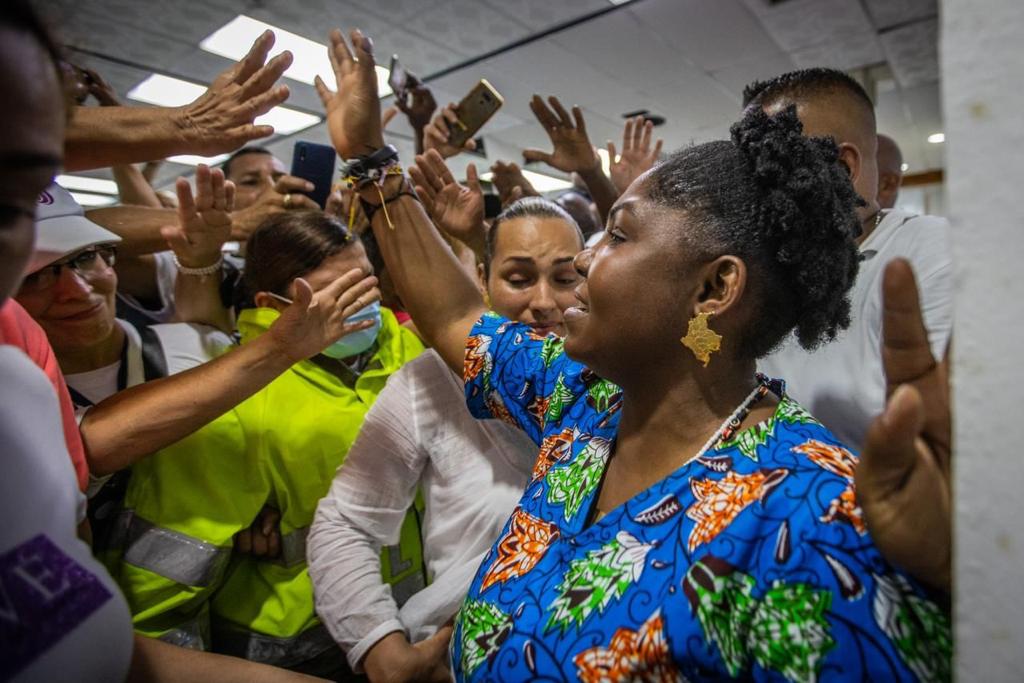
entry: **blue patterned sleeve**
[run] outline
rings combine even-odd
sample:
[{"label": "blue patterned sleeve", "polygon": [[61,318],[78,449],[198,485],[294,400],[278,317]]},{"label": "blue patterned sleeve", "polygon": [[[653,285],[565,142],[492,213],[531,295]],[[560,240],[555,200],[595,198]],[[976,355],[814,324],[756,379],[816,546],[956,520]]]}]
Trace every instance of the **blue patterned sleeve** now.
[{"label": "blue patterned sleeve", "polygon": [[540,444],[552,394],[557,394],[563,403],[573,403],[580,393],[571,388],[577,386],[581,367],[565,356],[562,340],[552,335],[541,337],[533,333],[528,325],[512,322],[489,311],[479,319],[467,339],[464,366],[464,376],[467,404],[472,414],[479,419],[499,419],[526,432],[536,443]]}]

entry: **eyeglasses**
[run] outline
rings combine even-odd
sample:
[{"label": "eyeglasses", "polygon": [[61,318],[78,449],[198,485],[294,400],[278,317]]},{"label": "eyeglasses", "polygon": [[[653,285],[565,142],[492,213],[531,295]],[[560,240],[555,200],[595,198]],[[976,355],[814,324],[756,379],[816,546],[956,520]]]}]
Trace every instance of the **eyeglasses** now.
[{"label": "eyeglasses", "polygon": [[69,257],[48,265],[24,278],[21,289],[25,293],[37,293],[52,288],[59,279],[63,268],[68,267],[81,276],[86,277],[100,273],[113,266],[116,259],[116,248],[111,245],[102,245],[88,248]]}]

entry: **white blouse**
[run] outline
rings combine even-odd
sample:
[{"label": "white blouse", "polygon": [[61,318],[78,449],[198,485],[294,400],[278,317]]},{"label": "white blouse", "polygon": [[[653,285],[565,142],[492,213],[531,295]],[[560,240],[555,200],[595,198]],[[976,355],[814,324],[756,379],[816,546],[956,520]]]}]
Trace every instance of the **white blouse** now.
[{"label": "white blouse", "polygon": [[[480,421],[472,417],[466,407],[463,384],[434,351],[427,351],[394,374],[366,417],[358,437],[318,509],[307,541],[309,569],[314,588],[318,615],[345,652],[354,671],[370,647],[390,632],[401,631],[414,643],[430,635],[456,614],[483,556],[498,535],[524,489],[539,449],[524,433],[494,420]],[[397,543],[402,522],[420,487],[426,509],[422,526],[424,559],[432,583],[409,599],[399,610],[382,578],[379,555],[382,546]]]}]

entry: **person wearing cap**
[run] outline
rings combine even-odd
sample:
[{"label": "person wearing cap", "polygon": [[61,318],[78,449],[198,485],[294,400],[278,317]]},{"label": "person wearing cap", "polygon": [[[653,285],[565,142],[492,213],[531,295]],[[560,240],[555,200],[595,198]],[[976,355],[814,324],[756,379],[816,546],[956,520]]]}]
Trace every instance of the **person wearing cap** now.
[{"label": "person wearing cap", "polygon": [[[354,275],[339,282],[314,305],[306,298],[304,315],[298,310],[283,319],[281,329],[288,341],[271,344],[247,363],[240,357],[222,359],[224,363],[210,363],[181,374],[181,382],[142,384],[167,374],[212,358],[231,343],[225,334],[181,324],[164,325],[141,331],[115,316],[116,275],[113,269],[119,237],[85,218],[83,211],[66,190],[53,183],[39,196],[36,215],[37,242],[15,299],[44,330],[72,392],[91,477],[89,507],[96,548],[101,552],[114,549],[114,524],[126,482],[124,477],[112,477],[140,458],[177,441],[261,388],[293,363],[318,352],[327,342],[322,322],[310,320],[319,313],[336,318],[338,310],[374,288],[375,280]],[[194,201],[186,181],[179,182],[179,230],[189,232],[192,239],[173,239],[177,255],[185,264],[208,259],[210,254],[194,253],[211,247],[200,237],[230,225],[228,192],[221,172],[205,170],[197,175],[197,192]],[[296,347],[296,332],[308,338]],[[310,336],[309,323],[323,331]],[[198,359],[191,363],[180,362],[184,357]],[[223,240],[213,239],[214,251]],[[268,342],[274,342],[277,335],[268,335]]]}]

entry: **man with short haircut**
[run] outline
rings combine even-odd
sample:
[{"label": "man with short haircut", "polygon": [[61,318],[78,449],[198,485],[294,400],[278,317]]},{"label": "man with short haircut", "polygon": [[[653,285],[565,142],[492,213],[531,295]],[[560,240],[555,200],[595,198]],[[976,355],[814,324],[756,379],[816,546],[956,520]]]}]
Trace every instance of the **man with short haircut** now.
[{"label": "man with short haircut", "polygon": [[877,162],[878,166],[878,202],[881,209],[892,209],[896,203],[903,176],[903,160],[901,151],[896,142],[889,136],[878,134]]},{"label": "man with short haircut", "polygon": [[255,228],[271,215],[293,209],[316,209],[320,208],[311,198],[299,193],[311,191],[313,187],[309,181],[287,174],[283,163],[266,148],[258,146],[246,146],[235,152],[225,161],[222,168],[226,179],[235,183],[236,188],[232,235],[233,239],[244,241]]},{"label": "man with short haircut", "polygon": [[839,70],[816,68],[791,72],[770,80],[751,84],[744,90],[744,106],[760,106],[770,114],[795,105],[806,135],[832,137],[839,147],[839,161],[849,169],[852,184],[865,203],[858,210],[863,229],[857,240],[861,254],[860,270],[851,293],[851,324],[837,339],[810,353],[790,339],[758,364],[761,372],[786,379],[788,392],[846,443],[862,445],[871,419],[884,410],[886,385],[881,356],[882,309],[881,283],[885,265],[894,258],[906,258],[918,274],[923,315],[934,357],[945,358],[952,325],[952,264],[949,242],[949,223],[943,218],[915,215],[898,210],[881,210],[878,201],[877,130],[873,103],[860,84]]}]

